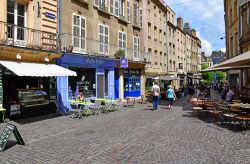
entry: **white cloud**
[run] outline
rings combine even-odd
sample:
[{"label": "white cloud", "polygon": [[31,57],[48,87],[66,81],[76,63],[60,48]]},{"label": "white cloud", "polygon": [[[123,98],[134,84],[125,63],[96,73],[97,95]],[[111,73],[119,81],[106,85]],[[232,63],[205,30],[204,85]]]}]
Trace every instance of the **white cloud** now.
[{"label": "white cloud", "polygon": [[[199,15],[200,18],[207,20],[212,20],[216,19],[217,16],[224,12],[224,7],[223,0],[208,0],[210,1],[204,0],[197,1],[179,0],[165,0],[166,3],[172,8],[172,7],[185,8],[185,10],[189,10],[193,14]],[[189,13],[188,11],[187,13]]]},{"label": "white cloud", "polygon": [[200,36],[199,36],[202,42],[202,50],[203,50],[210,54],[212,50],[217,50],[224,47],[224,42],[219,42],[219,39],[221,35],[225,33],[224,12],[224,7],[223,0],[200,0],[196,1],[184,0],[165,0],[168,6],[169,5],[175,11],[177,16],[181,16],[184,18],[184,22],[190,22],[191,29],[192,28],[194,28],[201,33],[202,37]]},{"label": "white cloud", "polygon": [[204,4],[203,2],[202,10],[203,8],[203,13],[202,18],[205,19],[212,19],[210,18],[215,19],[213,18],[224,12],[224,10],[223,1],[221,0],[210,0],[210,2],[209,0],[207,4]]},{"label": "white cloud", "polygon": [[226,52],[226,48],[220,48],[221,51],[225,53]]},{"label": "white cloud", "polygon": [[197,36],[200,38],[201,42],[201,47],[202,45],[201,51],[204,51],[206,55],[210,56],[213,50],[213,47],[211,43],[207,40],[200,36],[200,32],[197,32]]}]

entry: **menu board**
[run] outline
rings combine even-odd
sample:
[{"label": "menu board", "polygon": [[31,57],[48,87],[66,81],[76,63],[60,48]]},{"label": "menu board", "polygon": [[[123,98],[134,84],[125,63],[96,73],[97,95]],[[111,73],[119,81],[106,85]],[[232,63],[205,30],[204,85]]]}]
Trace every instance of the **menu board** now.
[{"label": "menu board", "polygon": [[0,108],[4,107],[3,106],[3,93],[2,80],[2,69],[0,69]]},{"label": "menu board", "polygon": [[25,145],[25,144],[18,130],[15,125],[10,124],[8,123],[6,127],[4,129],[0,137],[0,152],[3,151],[4,151],[6,145],[12,134],[13,133],[17,142],[17,144],[24,145]]}]

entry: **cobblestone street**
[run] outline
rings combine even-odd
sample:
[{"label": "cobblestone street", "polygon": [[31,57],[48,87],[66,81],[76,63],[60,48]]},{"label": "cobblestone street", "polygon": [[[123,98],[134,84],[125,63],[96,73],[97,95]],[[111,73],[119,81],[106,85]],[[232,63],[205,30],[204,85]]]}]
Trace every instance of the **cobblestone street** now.
[{"label": "cobblestone street", "polygon": [[[168,110],[164,105],[157,111],[151,111],[149,106],[139,104],[134,108],[126,109],[125,107],[122,111],[78,120],[69,118],[68,116],[45,118],[45,116],[41,117],[24,120],[12,123],[17,126],[26,143],[25,146],[16,145],[0,153],[0,163],[12,164],[15,163],[21,164],[28,163],[65,163],[69,164],[88,163],[183,163],[209,163],[213,164],[220,163],[244,164],[250,162],[250,134],[247,130],[245,134],[220,127],[212,123],[208,123],[190,115],[190,104],[184,99],[179,99],[173,110]],[[0,130],[2,131],[5,125],[1,123]]]}]

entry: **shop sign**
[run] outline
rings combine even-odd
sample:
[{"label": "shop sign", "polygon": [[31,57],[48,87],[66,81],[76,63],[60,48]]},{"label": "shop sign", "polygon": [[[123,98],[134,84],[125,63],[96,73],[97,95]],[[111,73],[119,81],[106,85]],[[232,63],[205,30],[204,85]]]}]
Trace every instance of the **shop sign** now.
[{"label": "shop sign", "polygon": [[56,18],[55,14],[50,13],[48,12],[43,13],[46,15],[44,16],[51,19],[55,19]]},{"label": "shop sign", "polygon": [[96,58],[90,58],[86,57],[85,60],[85,64],[100,64],[100,65],[104,64],[104,60]]},{"label": "shop sign", "polygon": [[120,58],[120,68],[128,68],[128,59],[126,58]]}]

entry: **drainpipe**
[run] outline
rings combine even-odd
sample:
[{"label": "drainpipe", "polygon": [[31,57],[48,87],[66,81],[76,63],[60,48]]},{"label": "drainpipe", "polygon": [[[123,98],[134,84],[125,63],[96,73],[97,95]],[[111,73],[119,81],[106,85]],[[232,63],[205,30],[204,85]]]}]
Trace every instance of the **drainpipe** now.
[{"label": "drainpipe", "polygon": [[62,0],[58,0],[57,3],[57,29],[58,29],[57,33],[60,34],[61,32],[61,23],[62,25],[61,20],[61,16],[62,12],[61,14],[62,10],[61,12],[62,8]]}]

